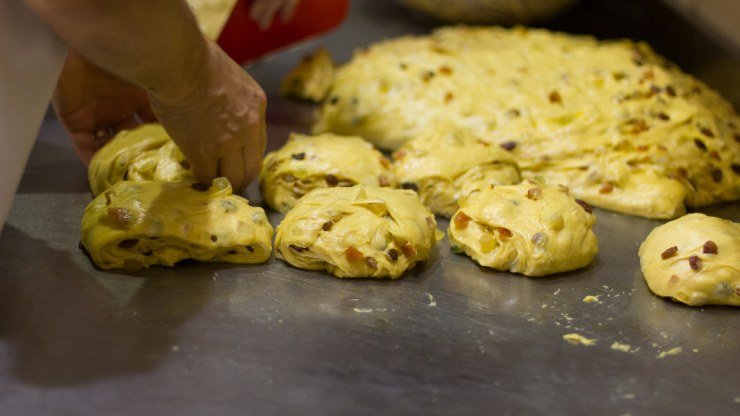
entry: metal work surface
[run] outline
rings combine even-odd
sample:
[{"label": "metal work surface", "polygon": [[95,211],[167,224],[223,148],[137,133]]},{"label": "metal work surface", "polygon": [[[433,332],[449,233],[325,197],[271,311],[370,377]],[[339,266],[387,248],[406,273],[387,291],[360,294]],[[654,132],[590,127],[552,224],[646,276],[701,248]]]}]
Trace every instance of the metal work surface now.
[{"label": "metal work surface", "polygon": [[[173,269],[153,268],[136,274],[96,270],[78,248],[81,213],[90,199],[84,167],[78,162],[58,122],[49,118],[43,125],[0,243],[0,415],[63,415],[424,414],[648,414],[727,415],[740,413],[740,332],[737,309],[726,307],[691,308],[651,295],[640,273],[637,252],[640,242],[659,222],[597,210],[598,258],[585,270],[543,278],[529,278],[483,269],[464,256],[451,254],[446,238],[437,246],[432,259],[396,281],[340,280],[325,274],[294,269],[275,259],[256,266],[187,263]],[[350,18],[340,30],[321,40],[341,62],[347,59],[353,49],[379,39],[430,29],[388,1],[355,1]],[[269,93],[270,149],[281,145],[290,130],[307,131],[315,107],[278,98],[276,93],[279,80],[306,50],[293,50],[268,59],[249,70]],[[601,19],[590,26],[573,17],[560,19],[551,26],[615,36],[629,35],[651,9],[668,12],[655,2],[626,1],[629,17],[609,12],[609,2],[591,1],[578,7],[571,16]],[[704,78],[731,97],[737,97],[737,77],[730,79],[691,60],[693,52],[710,64],[737,61],[722,55],[700,36],[675,56],[660,41],[681,35],[661,32],[655,39],[656,48],[696,74],[719,74],[717,78]],[[708,208],[707,213],[740,221],[738,203]],[[597,340],[593,347],[571,345],[561,338],[571,332]],[[671,14],[647,19],[670,26]],[[252,202],[261,203],[254,186],[249,190]],[[599,295],[597,303],[582,302],[586,295]],[[615,342],[629,345],[625,351],[611,348]],[[277,226],[281,216],[271,213],[270,220]]]}]

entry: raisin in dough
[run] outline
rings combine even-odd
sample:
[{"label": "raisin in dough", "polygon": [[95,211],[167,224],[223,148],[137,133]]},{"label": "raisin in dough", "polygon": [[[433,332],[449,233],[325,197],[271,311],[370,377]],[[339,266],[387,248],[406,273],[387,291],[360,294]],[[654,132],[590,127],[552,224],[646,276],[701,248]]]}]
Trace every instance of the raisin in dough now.
[{"label": "raisin in dough", "polygon": [[260,189],[268,205],[279,212],[289,211],[303,195],[316,188],[353,186],[359,184],[370,186],[395,186],[395,180],[388,160],[369,143],[359,137],[341,136],[330,134],[315,136],[292,134],[287,143],[280,149],[265,156],[260,177]]},{"label": "raisin in dough", "polygon": [[171,182],[155,181],[138,183],[127,181],[118,182],[91,202],[86,209],[82,222],[82,244],[97,265],[104,269],[122,268],[129,270],[135,270],[155,265],[172,266],[183,259],[194,259],[199,261],[241,263],[258,263],[266,261],[270,255],[273,230],[266,217],[263,209],[250,206],[247,200],[232,193],[231,184],[224,178],[216,178],[211,185],[187,182]]},{"label": "raisin in dough", "polygon": [[316,189],[301,199],[293,210],[289,212],[277,228],[276,247],[276,257],[296,267],[311,270],[326,270],[338,277],[352,277],[397,278],[418,262],[427,259],[436,240],[436,224],[433,214],[421,204],[413,191],[387,188],[358,186],[348,188]]},{"label": "raisin in dough", "polygon": [[641,245],[639,251],[641,268],[648,286],[656,295],[668,297],[691,306],[714,304],[740,306],[740,223],[696,213],[686,215],[655,228]]},{"label": "raisin in dough", "polygon": [[474,193],[460,203],[460,208],[451,221],[448,233],[453,250],[461,250],[482,266],[519,273],[529,276],[540,276],[570,271],[587,266],[598,252],[597,238],[592,230],[595,220],[590,206],[571,197],[566,189],[561,187],[544,187],[534,181],[526,180],[520,184],[511,186],[498,186],[492,189]]},{"label": "raisin in dough", "polygon": [[134,129],[121,131],[103,147],[95,153],[90,163],[88,171],[88,178],[90,186],[94,194],[98,195],[117,182],[125,180],[138,182],[159,180],[166,181],[192,180],[189,164],[178,148],[160,124],[144,124]]},{"label": "raisin in dough", "polygon": [[740,119],[730,103],[713,90],[652,51],[648,45],[627,40],[601,41],[594,38],[527,28],[473,27],[456,26],[439,29],[428,36],[409,36],[383,41],[357,52],[351,61],[339,69],[314,131],[359,135],[384,149],[395,149],[419,135],[429,126],[441,121],[470,131],[476,136],[510,148],[525,178],[542,177],[549,185],[566,185],[576,197],[603,208],[651,218],[677,218],[689,208],[740,198]]},{"label": "raisin in dough", "polygon": [[475,137],[468,130],[440,125],[408,142],[394,154],[394,171],[399,182],[404,188],[417,190],[420,198],[424,204],[437,214],[449,217],[458,209],[458,200],[465,197],[478,190],[489,189],[496,185],[518,184],[521,180],[516,162],[508,152],[497,145],[492,145]]}]

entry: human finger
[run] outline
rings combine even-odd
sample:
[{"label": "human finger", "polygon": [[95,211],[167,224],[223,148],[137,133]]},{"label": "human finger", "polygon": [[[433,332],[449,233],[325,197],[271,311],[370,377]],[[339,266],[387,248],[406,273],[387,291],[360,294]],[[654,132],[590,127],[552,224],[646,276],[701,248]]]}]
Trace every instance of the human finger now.
[{"label": "human finger", "polygon": [[246,186],[245,179],[244,159],[241,151],[234,151],[236,152],[231,152],[219,159],[218,166],[218,176],[226,177],[232,185],[236,193],[241,193]]},{"label": "human finger", "polygon": [[256,138],[257,141],[256,146],[245,146],[243,149],[243,158],[245,162],[245,177],[247,185],[259,176],[261,168],[262,156],[264,152],[266,134],[264,122],[261,125]]},{"label": "human finger", "polygon": [[274,12],[272,8],[274,4],[274,1],[268,0],[258,0],[253,2],[250,11],[250,16],[253,21],[257,22],[260,29],[264,30],[269,28]]},{"label": "human finger", "polygon": [[190,164],[193,177],[197,182],[209,184],[217,176],[218,170],[218,163],[216,159],[201,157],[189,157],[185,156]]},{"label": "human finger", "polygon": [[87,165],[88,165],[92,157],[98,149],[102,147],[113,135],[112,129],[101,129],[93,133],[85,131],[68,131],[68,135],[73,144],[76,153],[81,160]]},{"label": "human finger", "polygon": [[285,23],[289,22],[294,18],[295,11],[301,0],[288,0],[286,4],[283,7],[281,13],[281,21]]},{"label": "human finger", "polygon": [[148,102],[137,111],[137,115],[139,119],[142,123],[148,123],[157,122],[157,118],[152,109],[150,104]]}]

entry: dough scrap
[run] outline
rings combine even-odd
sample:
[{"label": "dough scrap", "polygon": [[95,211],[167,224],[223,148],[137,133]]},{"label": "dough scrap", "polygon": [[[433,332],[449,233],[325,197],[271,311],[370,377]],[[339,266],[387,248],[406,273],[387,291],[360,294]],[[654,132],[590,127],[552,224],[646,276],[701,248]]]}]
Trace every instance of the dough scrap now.
[{"label": "dough scrap", "polygon": [[116,183],[125,180],[137,182],[161,180],[162,181],[192,181],[192,177],[189,164],[179,149],[166,132],[161,124],[145,124],[130,130],[123,130],[96,152],[90,163],[88,171],[88,180],[93,193],[97,196]]},{"label": "dough scrap", "polygon": [[641,268],[647,283],[652,292],[659,296],[668,297],[691,306],[698,306],[712,304],[740,306],[740,224],[727,220],[694,212],[655,228],[647,237],[640,247],[639,252]]},{"label": "dough scrap", "polygon": [[188,182],[173,182],[155,181],[138,183],[129,181],[118,182],[91,202],[86,209],[82,222],[82,244],[96,264],[103,269],[123,268],[129,270],[136,270],[154,265],[173,266],[183,259],[194,259],[198,261],[240,263],[258,263],[266,261],[270,257],[273,229],[266,217],[263,209],[248,205],[248,200],[233,194],[231,186],[226,178],[216,178],[211,185]]},{"label": "dough scrap", "polygon": [[463,251],[480,265],[499,270],[506,270],[528,276],[541,276],[574,270],[587,266],[598,252],[597,238],[592,230],[595,220],[590,207],[582,202],[580,204],[570,196],[565,188],[545,187],[531,180],[526,180],[517,185],[496,187],[492,189],[474,193],[460,203],[460,208],[449,223],[448,234],[453,251]]},{"label": "dough scrap", "polygon": [[740,198],[740,119],[731,105],[716,92],[653,52],[648,45],[627,40],[599,41],[594,38],[519,27],[514,29],[457,26],[439,29],[428,36],[403,37],[378,43],[356,53],[351,61],[339,69],[314,131],[360,135],[384,149],[398,149],[402,144],[422,134],[427,127],[441,122],[469,130],[478,137],[510,147],[525,177],[542,177],[549,185],[567,185],[574,195],[594,205],[620,212],[652,218],[675,218],[685,213],[686,207],[699,207]]},{"label": "dough scrap", "polygon": [[490,188],[495,185],[506,185],[519,183],[521,179],[515,159],[505,150],[475,137],[468,130],[440,125],[404,144],[394,155],[394,172],[402,187],[416,189],[423,203],[437,214],[449,217],[458,209],[458,201],[476,191]]},{"label": "dough scrap", "polygon": [[335,64],[329,52],[323,48],[321,48],[312,54],[303,57],[298,66],[291,71],[283,80],[280,87],[280,93],[282,96],[315,102],[318,103],[325,99],[333,82],[335,71]]},{"label": "dough scrap", "polygon": [[277,228],[276,245],[276,257],[296,267],[309,270],[326,270],[338,277],[352,277],[397,278],[417,263],[428,258],[437,239],[434,215],[421,203],[413,191],[357,185],[350,188],[330,188],[313,190],[299,201]]},{"label": "dough scrap", "polygon": [[370,186],[394,186],[396,182],[389,161],[369,143],[359,137],[328,134],[311,136],[293,133],[282,148],[265,156],[260,177],[260,189],[268,205],[278,211],[285,213],[295,206],[299,199],[313,189],[337,186],[346,187],[358,184]]}]

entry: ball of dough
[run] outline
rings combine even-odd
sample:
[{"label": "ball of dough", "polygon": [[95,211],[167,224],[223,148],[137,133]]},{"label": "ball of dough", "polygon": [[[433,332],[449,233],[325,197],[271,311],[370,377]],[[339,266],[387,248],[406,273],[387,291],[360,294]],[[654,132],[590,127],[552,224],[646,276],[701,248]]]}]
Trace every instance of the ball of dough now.
[{"label": "ball of dough", "polygon": [[677,218],[687,209],[740,198],[740,120],[731,103],[707,86],[655,53],[648,45],[627,40],[600,41],[595,38],[521,27],[515,28],[457,26],[438,29],[428,36],[406,36],[377,43],[356,53],[352,61],[338,68],[328,99],[324,103],[315,131],[359,135],[382,148],[395,150],[424,131],[425,127],[441,121],[469,130],[478,137],[510,147],[525,178],[541,177],[548,183],[568,186],[573,195],[597,206],[629,214],[655,218]]},{"label": "ball of dough", "polygon": [[435,213],[449,217],[457,210],[459,200],[478,190],[489,189],[495,185],[506,185],[519,183],[521,179],[516,162],[507,151],[497,145],[492,145],[473,136],[468,130],[456,128],[442,124],[406,143],[394,155],[394,171],[398,180],[402,187],[416,190],[423,203]]},{"label": "ball of dough", "polygon": [[354,277],[397,278],[418,262],[428,258],[437,238],[435,216],[422,204],[413,191],[387,188],[358,186],[348,188],[316,189],[303,197],[277,228],[276,245],[276,257],[296,267],[311,270],[326,270],[338,277]]},{"label": "ball of dough", "polygon": [[270,257],[273,229],[266,217],[263,209],[250,206],[247,200],[232,193],[231,184],[224,178],[216,178],[211,185],[201,183],[156,181],[137,183],[129,181],[118,182],[91,202],[86,209],[82,222],[82,244],[96,264],[103,269],[122,268],[129,270],[136,270],[154,265],[174,266],[178,262],[185,259],[204,261],[239,263],[261,263]]},{"label": "ball of dough", "polygon": [[280,87],[280,94],[287,97],[311,101],[317,103],[322,101],[328,93],[333,81],[335,65],[331,56],[327,50],[322,48],[311,54],[303,57],[299,65],[290,72],[283,80]]},{"label": "ball of dough", "polygon": [[534,181],[526,180],[520,184],[511,186],[497,186],[492,189],[474,193],[460,203],[460,208],[451,221],[448,232],[453,251],[463,251],[481,265],[499,270],[505,270],[530,276],[541,276],[574,270],[587,266],[598,252],[597,238],[592,230],[595,220],[590,206],[571,197],[565,187],[544,187]]},{"label": "ball of dough", "polygon": [[88,178],[90,186],[94,194],[98,195],[117,182],[126,180],[138,182],[159,180],[168,181],[192,180],[189,164],[179,149],[160,124],[145,124],[131,130],[123,130],[96,152],[90,163],[88,171]]},{"label": "ball of dough", "polygon": [[396,182],[392,173],[390,161],[386,158],[369,143],[359,137],[328,134],[314,136],[291,134],[290,138],[282,148],[265,156],[260,177],[260,189],[268,205],[274,209],[284,213],[293,208],[298,200],[313,189],[331,187],[348,187],[360,184],[370,186],[394,186]]},{"label": "ball of dough", "polygon": [[656,295],[668,297],[691,306],[714,304],[740,306],[740,223],[696,213],[686,215],[655,228],[641,245],[639,251],[641,268],[648,286]]}]

